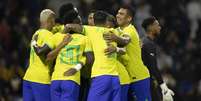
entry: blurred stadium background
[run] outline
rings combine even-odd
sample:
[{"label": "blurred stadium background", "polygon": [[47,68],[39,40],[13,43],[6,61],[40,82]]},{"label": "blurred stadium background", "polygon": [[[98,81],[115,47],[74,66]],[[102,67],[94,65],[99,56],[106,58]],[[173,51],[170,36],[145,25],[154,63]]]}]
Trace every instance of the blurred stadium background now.
[{"label": "blurred stadium background", "polygon": [[144,32],[141,26],[142,21],[146,18],[152,15],[156,17],[159,20],[162,27],[162,31],[158,41],[160,47],[159,58],[159,66],[165,80],[168,84],[174,91],[176,93],[175,98],[174,96],[175,101],[201,101],[201,0],[0,0],[0,101],[22,101],[22,90],[21,88],[22,78],[28,64],[29,54],[29,45],[31,37],[34,32],[39,26],[38,20],[40,11],[45,8],[49,8],[53,10],[57,13],[60,6],[65,3],[71,2],[77,6],[81,16],[84,24],[88,23],[87,22],[87,18],[88,14],[91,10],[104,10],[114,15],[115,15],[118,9],[121,4],[127,4],[131,5],[135,7],[136,13],[134,20],[134,23],[141,37],[144,37]]}]

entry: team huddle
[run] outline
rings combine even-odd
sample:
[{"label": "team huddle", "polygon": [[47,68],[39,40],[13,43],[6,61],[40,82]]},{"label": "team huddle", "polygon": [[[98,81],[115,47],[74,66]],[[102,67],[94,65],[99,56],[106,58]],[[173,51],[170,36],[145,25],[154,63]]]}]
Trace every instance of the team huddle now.
[{"label": "team huddle", "polygon": [[[32,36],[29,66],[23,79],[23,101],[98,101],[153,101],[153,92],[151,88],[152,76],[152,71],[147,66],[149,65],[144,65],[141,52],[142,47],[147,45],[142,44],[138,35],[138,32],[132,24],[134,13],[133,8],[129,6],[123,6],[117,11],[116,17],[106,12],[98,10],[89,14],[88,19],[88,25],[82,25],[81,17],[79,15],[78,11],[74,5],[70,4],[64,4],[59,10],[59,23],[55,23],[56,15],[52,10],[48,9],[41,11],[40,16],[40,28]],[[158,101],[173,101],[172,97],[174,94],[166,85],[163,81],[157,83],[161,90],[162,99]],[[142,22],[146,32],[151,32],[156,33],[155,29],[160,27],[157,20],[151,17]]]}]

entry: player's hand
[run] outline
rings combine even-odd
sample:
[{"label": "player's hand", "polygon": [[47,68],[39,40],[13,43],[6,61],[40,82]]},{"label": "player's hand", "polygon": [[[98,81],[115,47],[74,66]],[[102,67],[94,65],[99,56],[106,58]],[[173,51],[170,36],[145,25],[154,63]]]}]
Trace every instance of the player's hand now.
[{"label": "player's hand", "polygon": [[63,44],[67,45],[65,44],[67,44],[73,39],[71,35],[69,34],[65,35],[65,37],[63,39]]},{"label": "player's hand", "polygon": [[109,55],[116,52],[117,50],[117,49],[114,45],[110,44],[109,45],[105,50],[106,51],[104,51],[106,55]]},{"label": "player's hand", "polygon": [[108,42],[115,42],[117,40],[117,36],[115,35],[116,34],[111,31],[108,32],[103,34],[104,41],[105,39],[107,43]]},{"label": "player's hand", "polygon": [[71,76],[73,75],[78,71],[74,68],[70,68],[68,71],[64,72],[64,76]]},{"label": "player's hand", "polygon": [[163,101],[174,101],[173,98],[173,92],[170,91],[168,92],[164,95],[163,96]]},{"label": "player's hand", "polygon": [[71,25],[70,24],[66,24],[64,28],[64,32],[67,33],[69,33],[71,30]]},{"label": "player's hand", "polygon": [[163,97],[163,101],[173,101],[174,92],[170,89],[169,89],[165,83],[164,83],[160,85],[162,92]]}]

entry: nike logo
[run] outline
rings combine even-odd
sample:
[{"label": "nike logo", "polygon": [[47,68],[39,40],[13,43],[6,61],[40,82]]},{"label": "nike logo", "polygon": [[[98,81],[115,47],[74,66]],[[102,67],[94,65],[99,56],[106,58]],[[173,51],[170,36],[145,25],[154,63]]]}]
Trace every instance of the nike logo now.
[{"label": "nike logo", "polygon": [[154,53],[150,53],[151,56],[154,56]]}]

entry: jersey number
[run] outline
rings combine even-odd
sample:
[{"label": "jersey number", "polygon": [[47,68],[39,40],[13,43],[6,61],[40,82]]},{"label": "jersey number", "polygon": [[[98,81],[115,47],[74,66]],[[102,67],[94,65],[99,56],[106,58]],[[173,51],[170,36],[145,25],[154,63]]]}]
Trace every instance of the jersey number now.
[{"label": "jersey number", "polygon": [[76,45],[67,45],[69,46],[65,46],[65,50],[61,52],[61,56],[60,59],[61,63],[70,64],[70,65],[77,64],[79,61],[79,54],[80,46]]}]

